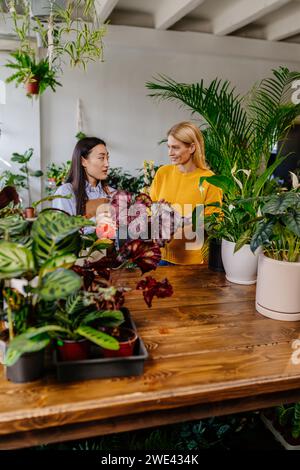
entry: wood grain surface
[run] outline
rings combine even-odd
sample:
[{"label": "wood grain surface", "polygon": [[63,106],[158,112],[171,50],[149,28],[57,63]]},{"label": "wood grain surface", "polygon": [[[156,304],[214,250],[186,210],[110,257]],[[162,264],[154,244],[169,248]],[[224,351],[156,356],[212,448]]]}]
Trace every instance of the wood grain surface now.
[{"label": "wood grain surface", "polygon": [[[0,449],[9,449],[123,431],[246,410],[252,410],[300,399],[300,366],[291,363],[292,342],[300,337],[300,322],[281,322],[268,319],[257,313],[254,306],[255,286],[242,286],[229,283],[223,274],[210,272],[205,266],[176,267],[159,267],[153,275],[160,280],[167,276],[174,288],[174,296],[166,299],[154,299],[152,308],[148,309],[143,301],[141,292],[133,291],[128,293],[126,305],[130,310],[139,332],[145,343],[150,355],[143,376],[92,380],[65,384],[57,382],[54,376],[50,375],[39,381],[26,384],[12,384],[5,379],[3,368],[0,369]],[[138,271],[124,271],[114,273],[114,281],[118,284],[133,287],[141,277]]]}]

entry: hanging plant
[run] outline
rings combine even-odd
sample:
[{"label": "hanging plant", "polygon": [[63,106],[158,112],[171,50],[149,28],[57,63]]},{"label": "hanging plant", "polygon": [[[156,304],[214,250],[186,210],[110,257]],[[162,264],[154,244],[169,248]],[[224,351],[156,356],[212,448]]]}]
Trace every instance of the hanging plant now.
[{"label": "hanging plant", "polygon": [[51,69],[47,58],[37,61],[35,56],[25,52],[17,51],[10,54],[14,58],[14,62],[10,60],[5,66],[12,69],[16,72],[6,79],[6,83],[15,82],[17,87],[22,83],[25,87],[28,96],[38,95],[42,94],[49,86],[54,91],[56,91],[56,87],[61,85],[56,79],[56,74],[55,70]]}]

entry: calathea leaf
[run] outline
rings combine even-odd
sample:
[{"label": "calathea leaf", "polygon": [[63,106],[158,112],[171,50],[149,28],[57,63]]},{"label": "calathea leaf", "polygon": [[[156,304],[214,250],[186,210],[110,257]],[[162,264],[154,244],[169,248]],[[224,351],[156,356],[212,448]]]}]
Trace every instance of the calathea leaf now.
[{"label": "calathea leaf", "polygon": [[10,279],[14,277],[17,277],[25,273],[34,271],[34,261],[33,256],[31,251],[25,247],[16,243],[11,242],[1,241],[0,244],[0,279]]},{"label": "calathea leaf", "polygon": [[119,310],[107,310],[105,311],[99,311],[91,312],[85,316],[82,322],[82,325],[87,324],[99,319],[102,320],[101,325],[103,325],[113,327],[119,326],[124,320],[124,316],[122,312]]},{"label": "calathea leaf", "polygon": [[94,343],[106,349],[113,350],[119,350],[120,346],[119,347],[119,343],[116,339],[109,335],[103,332],[97,330],[88,326],[81,326],[74,332],[84,337]]},{"label": "calathea leaf", "polygon": [[94,223],[80,216],[70,216],[60,211],[51,209],[40,212],[38,219],[34,223],[32,228],[33,244],[34,253],[40,266],[51,257],[51,258],[58,254],[74,253],[74,239],[76,243],[76,240],[74,236],[79,230],[82,227],[94,225]]},{"label": "calathea leaf", "polygon": [[43,300],[47,301],[51,301],[59,299],[65,299],[74,292],[80,289],[81,283],[81,278],[74,272],[70,270],[60,268],[55,271],[49,273],[44,276],[42,280],[42,285],[40,291],[40,296]]},{"label": "calathea leaf", "polygon": [[42,276],[43,276],[49,272],[56,270],[58,268],[63,268],[67,269],[71,267],[75,263],[76,259],[77,259],[75,255],[71,254],[65,254],[67,255],[56,256],[50,259],[45,263],[43,264],[41,268],[41,272]]}]

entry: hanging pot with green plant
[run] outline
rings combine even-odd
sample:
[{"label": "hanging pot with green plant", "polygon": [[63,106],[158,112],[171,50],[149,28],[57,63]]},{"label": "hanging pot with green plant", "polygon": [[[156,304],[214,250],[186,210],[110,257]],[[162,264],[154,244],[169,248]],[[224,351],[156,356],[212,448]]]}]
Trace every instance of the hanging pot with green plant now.
[{"label": "hanging pot with green plant", "polygon": [[6,79],[7,83],[15,82],[17,88],[20,84],[24,84],[28,97],[40,95],[49,87],[53,90],[51,91],[56,91],[56,87],[61,85],[56,79],[57,72],[56,69],[50,66],[48,58],[38,60],[33,50],[28,52],[20,50],[10,54],[14,61],[9,61],[5,66],[13,70],[15,73]]}]

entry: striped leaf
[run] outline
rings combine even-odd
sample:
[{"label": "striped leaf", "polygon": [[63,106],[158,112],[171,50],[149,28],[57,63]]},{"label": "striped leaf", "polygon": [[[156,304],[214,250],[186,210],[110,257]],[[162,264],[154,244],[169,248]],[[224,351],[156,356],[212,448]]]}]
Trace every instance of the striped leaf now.
[{"label": "striped leaf", "polygon": [[21,245],[12,242],[0,241],[0,279],[10,279],[16,277],[26,273],[34,271],[34,260],[31,251]]},{"label": "striped leaf", "polygon": [[114,338],[103,332],[96,330],[95,329],[88,326],[80,326],[75,332],[84,337],[90,341],[106,349],[113,350],[119,350],[120,346],[119,347],[119,342]]},{"label": "striped leaf", "polygon": [[61,255],[69,253],[74,253],[79,247],[79,240],[77,240],[75,236],[79,231],[80,228],[87,226],[93,226],[94,223],[80,216],[70,216],[60,211],[49,209],[40,213],[38,218],[34,223],[32,228],[33,246],[35,256],[39,265],[43,265],[49,258],[53,258],[57,255]]},{"label": "striped leaf", "polygon": [[42,280],[42,285],[40,291],[40,296],[43,300],[48,301],[52,301],[60,299],[65,299],[76,291],[80,289],[81,283],[81,278],[75,272],[62,268],[56,270],[47,274]]}]

